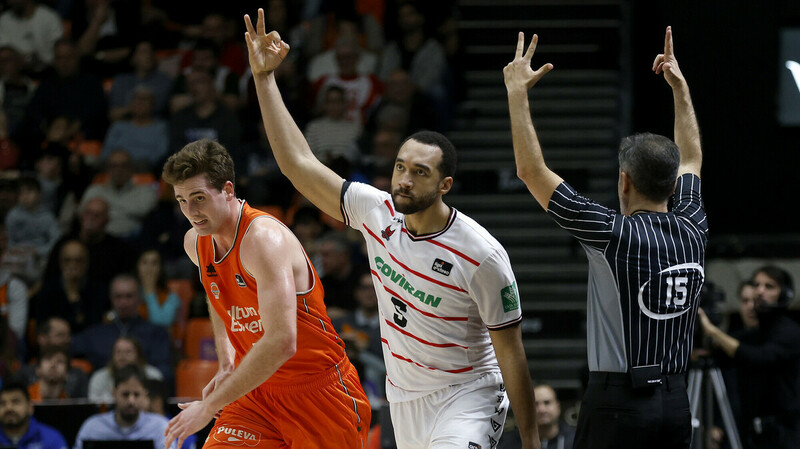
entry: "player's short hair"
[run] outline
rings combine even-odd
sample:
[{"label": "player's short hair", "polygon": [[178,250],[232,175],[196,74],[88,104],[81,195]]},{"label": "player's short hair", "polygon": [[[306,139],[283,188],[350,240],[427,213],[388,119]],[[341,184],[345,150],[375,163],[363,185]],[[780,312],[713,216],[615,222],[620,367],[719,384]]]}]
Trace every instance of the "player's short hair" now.
[{"label": "player's short hair", "polygon": [[162,177],[167,183],[173,185],[199,175],[205,175],[209,183],[215,188],[221,191],[228,180],[235,185],[235,176],[233,159],[225,148],[217,142],[209,139],[201,139],[186,145],[181,150],[169,157],[163,168]]},{"label": "player's short hair", "polygon": [[401,144],[401,148],[408,140],[413,140],[424,144],[438,147],[442,153],[442,158],[438,168],[443,178],[448,177],[453,177],[455,173],[457,165],[457,156],[455,147],[449,139],[440,133],[433,131],[423,130],[415,133],[406,138]]},{"label": "player's short hair", "polygon": [[633,185],[641,194],[654,201],[665,201],[671,196],[674,190],[680,161],[680,153],[678,147],[672,140],[660,135],[648,133],[639,133],[622,139],[618,155],[620,170],[627,173],[631,180]]}]

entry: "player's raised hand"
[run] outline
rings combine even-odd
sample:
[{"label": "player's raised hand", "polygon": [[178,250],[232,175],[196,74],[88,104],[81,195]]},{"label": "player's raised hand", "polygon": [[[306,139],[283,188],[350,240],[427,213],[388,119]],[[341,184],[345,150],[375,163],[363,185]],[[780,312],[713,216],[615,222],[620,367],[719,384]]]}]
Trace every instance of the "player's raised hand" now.
[{"label": "player's raised hand", "polygon": [[259,7],[256,28],[254,28],[249,15],[245,15],[244,19],[246,27],[245,39],[248,49],[250,66],[254,76],[263,73],[270,73],[278,67],[289,52],[290,48],[289,44],[281,40],[280,36],[277,31],[271,31],[268,35],[265,30],[264,9]]},{"label": "player's raised hand", "polygon": [[677,60],[675,56],[673,43],[671,26],[667,26],[665,35],[664,52],[657,55],[654,61],[652,69],[657,75],[663,73],[666,80],[673,89],[685,84],[685,80],[679,68]]},{"label": "player's raised hand", "polygon": [[520,32],[518,36],[518,41],[514,60],[507,65],[503,70],[504,78],[507,89],[509,92],[521,90],[527,91],[532,87],[547,73],[553,69],[553,65],[549,63],[545,64],[538,69],[534,71],[531,66],[531,61],[535,51],[538,41],[538,35],[534,34],[531,42],[526,52],[523,55],[524,46],[525,42],[524,33]]}]

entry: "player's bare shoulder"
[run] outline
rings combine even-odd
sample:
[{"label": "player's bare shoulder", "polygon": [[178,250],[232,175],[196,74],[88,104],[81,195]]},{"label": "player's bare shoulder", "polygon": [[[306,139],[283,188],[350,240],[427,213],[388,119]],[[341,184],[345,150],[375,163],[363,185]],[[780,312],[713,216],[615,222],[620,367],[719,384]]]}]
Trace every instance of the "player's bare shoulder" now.
[{"label": "player's bare shoulder", "polygon": [[190,228],[186,233],[184,237],[184,247],[185,251],[195,265],[199,266],[197,250],[197,239],[198,235],[196,230],[194,228]]},{"label": "player's bare shoulder", "polygon": [[296,254],[299,247],[299,243],[290,230],[281,222],[271,217],[263,216],[252,221],[246,230],[241,242],[240,257],[246,268],[252,267],[257,264],[272,263],[278,260],[289,260],[291,255]]}]

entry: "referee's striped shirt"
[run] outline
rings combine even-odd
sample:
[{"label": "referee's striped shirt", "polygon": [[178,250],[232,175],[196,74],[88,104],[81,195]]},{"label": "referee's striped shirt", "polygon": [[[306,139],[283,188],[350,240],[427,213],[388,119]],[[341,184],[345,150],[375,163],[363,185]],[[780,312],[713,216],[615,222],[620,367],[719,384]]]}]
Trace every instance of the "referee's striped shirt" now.
[{"label": "referee's striped shirt", "polygon": [[708,234],[707,222],[702,200],[699,177],[685,173],[678,180],[670,212],[662,213],[644,211],[625,216],[581,196],[566,183],[562,183],[553,194],[547,211],[558,224],[578,238],[588,257],[589,267],[587,316],[588,361],[590,371],[626,372],[632,367],[660,364],[663,375],[685,372],[689,363],[700,292],[704,279],[704,265]]}]

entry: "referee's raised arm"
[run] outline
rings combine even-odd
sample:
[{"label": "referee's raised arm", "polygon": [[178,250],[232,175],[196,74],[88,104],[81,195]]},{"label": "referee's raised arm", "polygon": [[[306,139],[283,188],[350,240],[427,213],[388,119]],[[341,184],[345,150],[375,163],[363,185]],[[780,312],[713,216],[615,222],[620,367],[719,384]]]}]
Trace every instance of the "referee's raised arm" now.
[{"label": "referee's raised arm", "polygon": [[681,161],[678,172],[678,176],[688,173],[692,173],[700,177],[702,158],[701,144],[699,128],[691,99],[688,85],[678,65],[674,50],[671,27],[668,26],[665,34],[664,53],[656,55],[652,69],[657,74],[663,73],[665,79],[673,90],[675,119],[674,128],[674,140],[680,151]]}]

